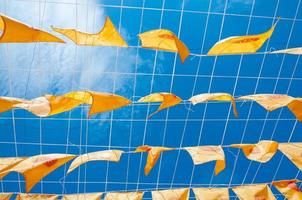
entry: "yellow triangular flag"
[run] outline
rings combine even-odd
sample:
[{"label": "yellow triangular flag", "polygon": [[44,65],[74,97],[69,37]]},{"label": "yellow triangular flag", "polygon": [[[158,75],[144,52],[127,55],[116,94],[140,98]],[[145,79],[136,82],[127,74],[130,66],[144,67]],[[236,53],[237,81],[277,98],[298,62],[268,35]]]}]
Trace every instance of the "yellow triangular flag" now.
[{"label": "yellow triangular flag", "polygon": [[229,193],[228,188],[193,188],[193,191],[196,199],[199,200],[229,200]]},{"label": "yellow triangular flag", "polygon": [[250,185],[233,187],[232,189],[239,198],[241,200],[263,200],[274,200],[276,199],[268,186],[264,184],[258,184],[256,185]]},{"label": "yellow triangular flag", "polygon": [[302,143],[279,143],[279,145],[278,149],[289,159],[301,170],[302,170],[302,161],[301,157],[302,153]]},{"label": "yellow triangular flag", "polygon": [[145,192],[109,192],[111,193],[107,193],[104,200],[142,200],[144,193]]},{"label": "yellow triangular flag", "polygon": [[184,188],[182,189],[178,189],[166,190],[152,191],[152,199],[155,200],[189,200],[189,190],[188,188]]},{"label": "yellow triangular flag", "polygon": [[299,181],[297,180],[281,180],[283,181],[279,181],[273,182],[273,185],[277,188],[279,192],[285,196],[288,200],[298,200],[302,199],[302,193],[296,183]]},{"label": "yellow triangular flag", "polygon": [[64,195],[61,200],[99,200],[102,196],[103,193],[85,193],[83,194],[74,194]]}]

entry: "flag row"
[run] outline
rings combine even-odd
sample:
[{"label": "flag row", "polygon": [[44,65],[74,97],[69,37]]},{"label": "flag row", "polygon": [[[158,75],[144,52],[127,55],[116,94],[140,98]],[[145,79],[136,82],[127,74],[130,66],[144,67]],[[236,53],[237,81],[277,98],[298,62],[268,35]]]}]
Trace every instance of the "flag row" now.
[{"label": "flag row", "polygon": [[[129,48],[129,46],[116,29],[109,17],[107,17],[103,27],[98,33],[90,33],[82,32],[78,30],[70,28],[58,28],[53,26],[51,27],[53,31],[62,35],[72,41],[77,45],[86,46],[115,46]],[[0,43],[20,43],[43,42],[48,42],[65,43],[65,41],[58,37],[52,34],[42,30],[34,28],[30,26],[9,17],[0,14],[0,32],[2,29],[2,34],[0,37]],[[267,31],[260,34],[241,36],[235,36],[229,37],[217,42],[208,52],[206,55],[210,56],[244,54],[251,54],[257,52],[268,39],[270,38],[274,31],[277,24],[277,22]],[[144,48],[174,52],[178,53],[183,64],[187,57],[191,55],[196,56],[204,56],[202,55],[191,54],[189,49],[187,47],[174,33],[169,30],[163,29],[158,29],[145,32],[138,35],[141,42],[141,47]],[[302,47],[296,47],[298,48],[293,48],[269,52],[264,53],[280,53],[295,54],[302,55]]]},{"label": "flag row", "polygon": [[295,116],[302,123],[302,98],[296,98],[282,94],[260,94],[248,95],[235,98],[231,95],[227,93],[205,93],[193,96],[189,100],[185,101],[179,97],[171,93],[166,93],[162,92],[158,93],[153,93],[139,99],[138,101],[134,102],[124,97],[114,94],[89,91],[73,91],[59,96],[51,95],[46,95],[29,100],[17,98],[0,96],[0,113],[8,111],[15,108],[23,109],[28,111],[39,117],[46,117],[65,112],[71,110],[79,105],[86,104],[90,105],[89,116],[99,113],[111,111],[128,105],[132,103],[149,103],[160,102],[160,105],[156,111],[149,115],[149,118],[160,111],[187,101],[191,102],[194,105],[211,101],[220,102],[231,102],[235,116],[237,117],[236,101],[255,101],[269,112],[282,107],[287,107]]},{"label": "flag row", "polygon": [[[238,198],[241,200],[277,200],[270,188],[268,184],[254,184],[252,185],[245,185],[235,186],[231,188]],[[65,200],[100,200],[104,194],[100,192],[95,193],[69,194],[64,195],[46,194],[31,194],[25,193],[17,194],[15,200],[30,200],[34,199],[47,200],[57,200],[60,196],[60,199]],[[269,184],[274,186],[281,194],[289,200],[298,200],[302,199],[302,193],[299,188],[297,183],[302,182],[299,180],[294,180],[287,180],[275,181]],[[230,188],[226,187],[221,187],[217,188],[192,188],[196,200],[229,200],[230,198],[229,190]],[[157,190],[151,191],[152,199],[155,200],[189,200],[190,196],[190,188],[179,188],[177,189],[161,190]],[[136,191],[134,192],[112,192],[106,193],[104,200],[142,200],[145,192],[143,191]],[[0,200],[10,200],[14,193],[0,193]]]},{"label": "flag row", "polygon": [[302,150],[302,143],[280,143],[273,141],[263,140],[255,144],[234,144],[226,146],[200,146],[177,148],[173,148],[154,146],[143,146],[137,147],[135,151],[126,152],[119,150],[106,150],[87,153],[77,156],[73,154],[44,154],[28,157],[6,157],[0,158],[0,179],[12,172],[22,173],[26,181],[26,192],[28,192],[41,180],[50,173],[68,162],[72,160],[71,164],[69,166],[67,173],[68,175],[70,173],[80,166],[91,161],[102,161],[119,162],[122,154],[127,153],[134,153],[145,152],[148,154],[144,170],[145,175],[148,175],[157,162],[163,152],[177,150],[183,150],[188,152],[192,159],[194,165],[199,165],[214,161],[216,162],[214,171],[216,175],[226,168],[226,161],[223,147],[242,149],[246,158],[250,160],[262,163],[266,163],[275,155],[278,150],[282,152],[299,170],[302,170],[302,164],[301,160]]}]

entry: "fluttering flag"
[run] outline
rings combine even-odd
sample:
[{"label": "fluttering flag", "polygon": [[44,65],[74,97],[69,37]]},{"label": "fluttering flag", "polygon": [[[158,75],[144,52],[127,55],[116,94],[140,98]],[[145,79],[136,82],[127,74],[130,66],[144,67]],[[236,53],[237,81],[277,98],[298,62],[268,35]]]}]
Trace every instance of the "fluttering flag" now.
[{"label": "fluttering flag", "polygon": [[116,150],[106,150],[102,151],[99,151],[85,154],[81,155],[75,159],[74,159],[69,168],[67,173],[69,173],[71,172],[78,167],[83,164],[92,161],[109,161],[118,162],[123,152],[124,151]]},{"label": "fluttering flag", "polygon": [[196,95],[190,98],[189,100],[193,105],[197,105],[195,104],[211,101],[225,101],[230,102],[232,103],[234,115],[237,117],[238,116],[238,112],[237,112],[235,100],[233,96],[227,93],[206,93],[202,94]]},{"label": "fluttering flag", "polygon": [[155,200],[189,200],[189,189],[187,188],[183,188],[179,189],[165,190],[154,191],[150,192],[152,193],[152,199]]},{"label": "fluttering flag", "polygon": [[301,123],[302,121],[302,99],[300,98],[294,98],[290,96],[286,95],[278,94],[254,94],[256,95],[251,95],[243,96],[236,99],[239,100],[248,100],[255,101],[264,108],[268,111],[270,112],[277,109],[282,107],[287,106],[290,110]]},{"label": "fluttering flag", "polygon": [[207,54],[208,55],[218,55],[239,54],[243,54],[254,53],[258,51],[266,41],[270,38],[274,31],[277,23],[277,21],[272,27],[271,29],[264,33],[260,34],[253,35],[239,36],[233,36],[219,41],[211,48]]},{"label": "fluttering flag", "polygon": [[92,193],[76,194],[72,194],[64,195],[61,200],[99,200],[102,196],[103,193],[97,192],[99,193]]},{"label": "fluttering flag", "polygon": [[109,17],[106,17],[105,23],[103,27],[99,32],[94,34],[90,33],[81,32],[74,29],[65,29],[52,27],[53,30],[67,37],[71,40],[76,44],[78,45],[95,46],[111,46],[128,47],[127,43],[125,41],[116,29]]},{"label": "fluttering flag", "polygon": [[2,34],[0,37],[0,43],[21,43],[42,42],[51,42],[64,43],[64,41],[53,35],[44,31],[37,29],[31,27],[14,19],[8,17],[3,15],[0,15],[0,30],[2,30]]},{"label": "fluttering flag", "polygon": [[27,100],[21,99],[10,97],[0,97],[0,113],[5,112],[12,109],[16,103],[17,104],[18,104]]},{"label": "fluttering flag", "polygon": [[148,154],[146,164],[144,170],[145,175],[148,175],[152,169],[155,165],[159,158],[162,152],[167,151],[173,150],[173,148],[161,147],[156,147],[150,146],[144,145],[146,146],[141,146],[136,149],[135,152],[147,152]]},{"label": "fluttering flag", "polygon": [[302,47],[297,47],[299,48],[292,48],[280,50],[274,51],[270,53],[275,54],[279,54],[283,53],[286,54],[290,54],[301,55],[302,53]]},{"label": "fluttering flag", "polygon": [[10,200],[13,194],[14,193],[0,193],[0,199],[3,200]]},{"label": "fluttering flag", "polygon": [[58,195],[44,194],[18,194],[16,198],[16,200],[56,200],[58,199]]},{"label": "fluttering flag", "polygon": [[162,102],[161,104],[156,111],[149,115],[148,118],[150,118],[155,114],[164,109],[174,106],[178,104],[182,101],[182,99],[175,95],[171,93],[154,93],[147,96],[143,97],[138,100],[138,102]]},{"label": "fluttering flag", "polygon": [[279,145],[278,149],[290,160],[301,170],[302,170],[302,143],[279,143]]},{"label": "fluttering flag", "polygon": [[228,188],[193,188],[193,190],[196,200],[229,200],[229,193]]},{"label": "fluttering flag", "polygon": [[297,182],[301,182],[297,180],[283,180],[281,181],[276,181],[272,183],[278,190],[280,193],[286,197],[286,199],[291,200],[298,200],[302,199],[302,193],[299,188],[297,184]]},{"label": "fluttering flag", "polygon": [[273,194],[270,188],[265,184],[259,184],[255,185],[249,185],[233,187],[232,189],[237,196],[238,196],[240,200],[274,200],[276,199]]},{"label": "fluttering flag", "polygon": [[109,192],[111,193],[107,193],[104,200],[142,200],[144,193],[145,192]]},{"label": "fluttering flag", "polygon": [[221,146],[198,146],[196,147],[186,147],[184,148],[190,155],[193,161],[194,165],[198,165],[213,161],[216,161],[215,170],[215,175],[219,174],[222,170],[224,170],[226,165],[225,161],[225,157],[224,152]]},{"label": "fluttering flag", "polygon": [[242,149],[246,157],[251,160],[259,162],[264,163],[268,162],[276,153],[278,149],[278,142],[272,141],[264,140],[262,141],[261,141],[256,144],[233,144],[229,147],[235,148],[239,148]]},{"label": "fluttering flag", "polygon": [[20,162],[26,158],[11,157],[7,157],[5,158],[0,158],[0,179],[1,179],[9,173],[11,168],[12,168]]},{"label": "fluttering flag", "polygon": [[26,192],[28,192],[42,179],[50,173],[75,157],[74,155],[66,154],[47,154],[43,155],[39,155],[30,157],[23,160],[14,166],[5,171],[0,172],[0,177],[4,175],[4,176],[11,172],[16,172],[21,173],[24,177],[26,181]]},{"label": "fluttering flag", "polygon": [[162,29],[156,29],[158,30],[153,30],[145,32],[139,35],[142,45],[143,48],[148,48],[167,51],[173,52],[177,52],[180,56],[182,63],[184,63],[185,59],[190,55],[190,51],[189,50],[183,42],[172,32],[168,30]]}]

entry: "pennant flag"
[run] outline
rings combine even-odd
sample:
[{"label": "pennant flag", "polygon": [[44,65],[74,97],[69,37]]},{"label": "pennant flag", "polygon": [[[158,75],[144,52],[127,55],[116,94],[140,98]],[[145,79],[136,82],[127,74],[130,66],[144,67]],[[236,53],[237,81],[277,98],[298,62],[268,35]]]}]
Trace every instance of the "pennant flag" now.
[{"label": "pennant flag", "polygon": [[206,93],[202,94],[196,95],[190,98],[189,101],[194,105],[205,102],[210,101],[225,101],[230,102],[232,103],[234,115],[235,115],[237,118],[238,114],[236,107],[236,104],[233,96],[227,93]]},{"label": "pennant flag", "polygon": [[302,98],[296,98],[290,102],[287,107],[288,107],[289,110],[294,114],[298,121],[302,122]]},{"label": "pennant flag", "polygon": [[302,161],[301,157],[302,153],[302,143],[280,143],[278,149],[290,160],[301,170],[302,170]]},{"label": "pennant flag", "polygon": [[43,155],[39,155],[30,157],[26,159],[25,159],[14,166],[9,168],[8,170],[1,172],[0,173],[0,177],[2,176],[3,177],[7,174],[11,172],[16,172],[21,173],[24,177],[26,181],[26,192],[28,192],[42,179],[50,173],[75,157],[74,155],[66,154],[47,154]]},{"label": "pennant flag", "polygon": [[198,146],[196,147],[186,147],[184,148],[190,155],[193,161],[194,165],[198,165],[213,161],[216,161],[215,170],[215,175],[219,174],[222,170],[224,170],[226,165],[225,161],[225,157],[224,152],[221,146]]},{"label": "pennant flag", "polygon": [[116,29],[109,17],[106,17],[106,20],[104,25],[102,29],[98,33],[94,34],[81,32],[74,29],[64,29],[52,27],[53,30],[67,37],[71,40],[76,44],[78,45],[97,46],[111,46],[128,47],[127,43],[125,41]]},{"label": "pennant flag", "polygon": [[0,30],[2,30],[2,34],[0,37],[0,43],[21,43],[42,42],[53,42],[64,43],[64,41],[55,36],[48,33],[44,31],[33,28],[23,23],[19,22],[18,21],[3,15],[0,15]]},{"label": "pennant flag", "polygon": [[274,156],[278,149],[278,142],[272,141],[264,140],[262,141],[261,141],[256,144],[233,144],[229,147],[235,148],[239,148],[242,149],[246,157],[251,160],[263,163],[265,163],[267,162]]},{"label": "pennant flag", "polygon": [[274,200],[276,199],[268,186],[264,184],[260,184],[256,185],[250,185],[233,187],[232,189],[237,196],[238,196],[240,200],[262,200]]},{"label": "pennant flag", "polygon": [[62,198],[62,200],[99,200],[102,196],[103,193],[87,193],[83,194],[74,194],[64,195]]},{"label": "pennant flag", "polygon": [[184,188],[182,189],[164,190],[156,191],[152,191],[152,199],[155,200],[189,200],[189,190],[188,188]]},{"label": "pennant flag", "polygon": [[229,37],[227,38],[217,42],[210,50],[207,55],[217,55],[238,54],[243,54],[254,53],[258,51],[266,41],[270,38],[274,31],[277,22],[276,22],[271,29],[264,33],[255,35],[237,36]]},{"label": "pennant flag", "polygon": [[229,200],[229,193],[228,188],[193,188],[193,191],[196,199],[199,200]]},{"label": "pennant flag", "polygon": [[139,34],[139,37],[141,41],[143,49],[144,48],[148,48],[173,52],[177,52],[180,56],[182,63],[183,63],[190,54],[189,50],[184,43],[180,40],[178,38],[174,33],[168,30],[162,29],[156,29],[158,30],[153,30]]},{"label": "pennant flag", "polygon": [[109,161],[118,162],[123,152],[124,151],[116,150],[106,150],[104,151],[100,151],[84,154],[76,158],[71,164],[69,168],[67,173],[69,173],[71,172],[78,167],[83,164],[92,161]]},{"label": "pennant flag", "polygon": [[297,47],[299,48],[292,48],[281,50],[279,50],[271,52],[273,54],[282,54],[280,53],[286,54],[290,54],[301,55],[302,53],[302,47]]},{"label": "pennant flag", "polygon": [[106,193],[105,200],[126,200],[124,199],[129,200],[142,200],[144,193],[145,192],[113,192],[115,193],[111,192],[107,194]]},{"label": "pennant flag", "polygon": [[283,181],[279,181],[273,182],[273,184],[278,190],[278,191],[286,197],[286,199],[291,200],[297,200],[302,199],[302,193],[297,185],[297,182],[301,182],[297,180],[281,180]]},{"label": "pennant flag", "polygon": [[57,200],[58,198],[58,196],[57,195],[43,194],[18,194],[16,198],[16,200]]},{"label": "pennant flag", "polygon": [[135,152],[148,152],[147,161],[144,170],[145,175],[148,175],[152,169],[155,165],[159,158],[162,152],[167,151],[173,150],[173,148],[159,147],[155,147],[144,145],[146,146],[141,146],[136,149]]},{"label": "pennant flag", "polygon": [[0,179],[1,179],[8,174],[11,168],[12,168],[20,162],[26,158],[11,157],[7,157],[5,158],[0,158]]},{"label": "pennant flag", "polygon": [[11,193],[0,193],[0,199],[3,200],[10,200],[13,194]]},{"label": "pennant flag", "polygon": [[157,110],[148,116],[148,118],[150,118],[155,114],[164,109],[174,106],[178,104],[182,101],[182,99],[175,95],[171,93],[154,93],[147,96],[143,97],[138,100],[138,102],[162,102],[162,103]]},{"label": "pennant flag", "polygon": [[15,105],[20,103],[26,100],[16,98],[8,97],[0,97],[0,113],[5,112],[12,109],[14,106]]}]

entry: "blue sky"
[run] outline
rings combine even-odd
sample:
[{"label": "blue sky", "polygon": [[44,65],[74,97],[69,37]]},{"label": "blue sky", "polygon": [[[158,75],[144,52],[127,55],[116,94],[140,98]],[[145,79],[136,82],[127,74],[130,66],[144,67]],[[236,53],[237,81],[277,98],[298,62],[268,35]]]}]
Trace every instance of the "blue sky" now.
[{"label": "blue sky", "polygon": [[[257,93],[277,93],[288,94],[295,97],[301,97],[302,78],[302,61],[298,55],[247,55],[211,57],[189,57],[183,65],[177,54],[137,48],[121,49],[106,47],[78,47],[62,36],[58,35],[67,41],[67,45],[57,44],[0,44],[0,95],[27,98],[34,98],[47,93],[59,95],[72,90],[89,90],[114,93],[136,100],[140,97],[155,92],[172,92],[184,99],[188,99],[193,95],[208,92],[225,92],[238,96]],[[177,147],[204,145],[225,145],[235,143],[255,143],[263,139],[270,139],[280,142],[299,142],[302,138],[302,126],[285,107],[269,114],[256,103],[237,103],[239,115],[237,119],[233,117],[229,103],[213,103],[191,106],[182,104],[157,114],[150,121],[145,118],[157,107],[136,104],[108,113],[100,114],[88,119],[86,106],[80,107],[68,112],[47,118],[40,119],[22,110],[0,114],[0,156],[28,156],[44,153],[71,153],[78,154],[111,148],[127,151],[144,144],[160,146]],[[153,29],[163,28],[172,30],[188,47],[192,53],[205,54],[219,40],[230,36],[261,33],[269,29],[279,16],[281,17],[273,36],[259,51],[261,52],[290,47],[302,47],[302,4],[300,0],[227,0],[184,0],[164,0],[141,0],[82,0],[76,5],[76,0],[17,0],[5,0],[0,3],[0,12],[34,26],[50,31],[50,26],[70,27],[89,32],[97,32],[102,26],[106,16],[109,16],[130,46],[139,45],[137,34]],[[144,189],[168,188],[247,184],[267,182],[281,179],[302,178],[297,168],[279,153],[269,162],[264,164],[249,161],[236,149],[225,149],[227,168],[217,176],[213,176],[214,162],[194,167],[191,159],[186,152],[174,151],[164,153],[157,165],[147,177],[143,175],[143,169],[147,154],[123,154],[120,163],[92,162],[82,166],[64,178],[66,167],[62,167],[51,174],[33,188],[32,192],[55,193],[99,192]],[[18,185],[19,176],[13,173],[1,180],[0,191],[9,192],[24,191],[24,182]],[[145,197],[151,197],[148,192]]]}]

